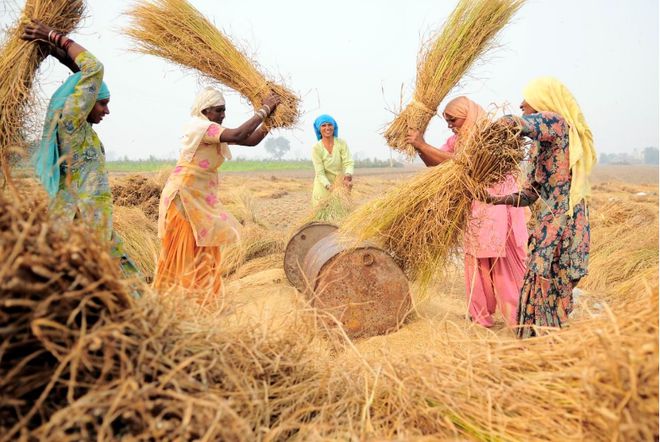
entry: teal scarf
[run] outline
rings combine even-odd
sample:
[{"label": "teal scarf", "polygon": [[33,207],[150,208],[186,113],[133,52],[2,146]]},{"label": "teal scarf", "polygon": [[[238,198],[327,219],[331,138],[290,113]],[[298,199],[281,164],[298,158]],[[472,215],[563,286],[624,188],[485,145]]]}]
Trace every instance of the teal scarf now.
[{"label": "teal scarf", "polygon": [[[51,98],[48,108],[39,149],[36,153],[34,160],[36,172],[50,197],[53,198],[59,189],[60,174],[59,153],[59,146],[57,134],[58,124],[61,115],[61,111],[65,105],[67,99],[75,90],[76,86],[80,80],[82,75],[78,72],[67,79],[56,91]],[[108,99],[110,95],[109,90],[105,82],[103,81],[96,100]]]}]

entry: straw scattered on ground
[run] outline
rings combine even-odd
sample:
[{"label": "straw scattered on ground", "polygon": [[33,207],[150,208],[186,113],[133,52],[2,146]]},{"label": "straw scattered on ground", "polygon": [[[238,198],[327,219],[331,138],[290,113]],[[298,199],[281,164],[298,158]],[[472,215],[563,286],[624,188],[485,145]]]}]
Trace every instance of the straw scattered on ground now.
[{"label": "straw scattered on ground", "polygon": [[[328,330],[285,279],[281,267],[281,254],[257,258],[239,267],[232,277],[237,291],[228,290],[221,310],[202,314],[182,296],[148,293],[137,303],[127,292],[114,262],[83,228],[71,227],[67,233],[47,219],[45,202],[26,193],[16,200],[0,193],[0,323],[0,434],[2,439],[89,440],[145,439],[272,440],[450,439],[467,440],[655,440],[658,436],[658,324],[657,193],[642,201],[614,186],[616,198],[596,194],[591,209],[593,235],[590,274],[580,285],[583,292],[567,328],[525,341],[516,340],[506,329],[490,331],[464,322],[459,314],[428,315],[422,307],[417,317],[395,333],[354,342],[343,339],[338,328]],[[600,253],[617,249],[610,263]],[[453,301],[440,293],[439,305]],[[263,304],[252,306],[256,293]]]}]

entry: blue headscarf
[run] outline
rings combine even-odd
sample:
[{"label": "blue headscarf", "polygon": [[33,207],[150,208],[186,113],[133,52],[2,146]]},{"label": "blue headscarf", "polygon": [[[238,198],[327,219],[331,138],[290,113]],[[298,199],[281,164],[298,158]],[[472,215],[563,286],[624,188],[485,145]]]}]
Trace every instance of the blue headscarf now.
[{"label": "blue headscarf", "polygon": [[[80,80],[82,75],[78,72],[67,79],[56,91],[51,98],[48,108],[39,149],[35,154],[34,161],[37,174],[46,190],[51,198],[55,196],[59,188],[60,175],[59,152],[57,133],[58,124],[61,110],[64,106],[68,97],[73,93],[77,84]],[[110,94],[109,89],[103,81],[97,96],[97,101],[109,98]]]},{"label": "blue headscarf", "polygon": [[321,140],[322,136],[320,130],[321,125],[325,123],[331,123],[334,127],[334,131],[333,135],[335,138],[338,137],[338,126],[334,118],[327,114],[323,114],[317,118],[314,122],[314,129],[316,133],[317,140]]}]

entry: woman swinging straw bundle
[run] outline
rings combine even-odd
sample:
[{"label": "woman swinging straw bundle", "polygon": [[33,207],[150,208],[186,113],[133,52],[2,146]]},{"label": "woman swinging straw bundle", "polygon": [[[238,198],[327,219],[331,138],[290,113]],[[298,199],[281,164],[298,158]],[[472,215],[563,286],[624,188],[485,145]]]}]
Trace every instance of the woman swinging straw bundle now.
[{"label": "woman swinging straw bundle", "polygon": [[401,185],[375,201],[364,205],[347,217],[341,229],[359,240],[374,239],[384,247],[402,267],[411,280],[418,281],[424,287],[429,283],[436,272],[443,267],[452,252],[460,247],[463,234],[470,217],[472,201],[484,197],[488,188],[498,183],[516,170],[523,156],[522,142],[518,129],[510,125],[483,121],[465,143],[461,144],[455,159],[429,169],[410,181]]},{"label": "woman swinging straw bundle", "polygon": [[11,154],[22,154],[26,147],[26,132],[33,128],[30,123],[30,117],[34,115],[29,109],[33,103],[32,87],[38,67],[48,54],[39,46],[21,39],[24,25],[31,19],[36,19],[65,34],[74,30],[80,21],[84,10],[84,0],[27,0],[21,18],[7,33],[7,37],[0,51],[0,159],[6,179],[9,171],[7,162]]},{"label": "woman swinging straw bundle", "polygon": [[263,99],[273,92],[281,98],[281,103],[273,114],[265,121],[269,127],[289,127],[294,125],[299,115],[298,108],[299,98],[282,86],[269,82],[253,65],[250,60],[235,47],[230,40],[217,29],[198,11],[185,0],[155,0],[141,2],[128,13],[132,20],[132,25],[126,32],[136,43],[138,52],[165,58],[185,68],[195,69],[210,78],[216,80],[240,93],[248,99],[256,109],[262,106]]},{"label": "woman swinging straw bundle", "polygon": [[412,158],[415,154],[413,147],[406,143],[405,139],[409,128],[424,132],[440,103],[464,75],[476,60],[491,48],[493,39],[522,5],[525,0],[460,0],[438,36],[421,50],[418,63],[416,85],[412,101],[395,119],[390,125],[384,135],[389,146],[406,154]]}]

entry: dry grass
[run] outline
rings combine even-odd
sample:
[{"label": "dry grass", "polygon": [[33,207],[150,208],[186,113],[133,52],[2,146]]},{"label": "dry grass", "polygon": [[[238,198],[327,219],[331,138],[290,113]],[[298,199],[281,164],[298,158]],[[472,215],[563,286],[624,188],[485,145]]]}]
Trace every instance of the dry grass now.
[{"label": "dry grass", "polygon": [[493,46],[493,41],[499,31],[505,27],[515,13],[523,4],[525,0],[460,0],[438,35],[422,47],[418,60],[416,85],[412,101],[394,120],[385,132],[387,144],[411,157],[415,156],[415,149],[404,141],[409,128],[425,131],[439,104],[476,61]]},{"label": "dry grass", "polygon": [[31,19],[36,19],[64,33],[69,33],[75,29],[81,19],[84,9],[84,0],[27,0],[21,18],[8,30],[0,52],[0,160],[4,177],[8,178],[10,174],[8,163],[12,155],[24,155],[27,146],[25,137],[30,133],[36,134],[40,123],[31,119],[35,115],[32,109],[35,104],[32,89],[38,67],[47,56],[38,44],[20,39],[25,24]]},{"label": "dry grass", "polygon": [[233,43],[198,11],[185,0],[153,0],[139,2],[128,14],[133,23],[126,31],[127,35],[134,40],[139,52],[164,58],[185,68],[194,69],[206,76],[236,90],[248,99],[257,110],[264,100],[272,91],[282,99],[274,114],[265,121],[269,127],[289,127],[295,124],[299,115],[299,98],[284,87],[267,80],[263,74],[259,72],[255,66]]},{"label": "dry grass", "polygon": [[114,204],[119,206],[130,207],[139,207],[150,220],[157,221],[159,212],[159,206],[160,196],[163,186],[156,178],[146,177],[139,175],[132,175],[119,179],[115,179],[111,184],[111,190]]},{"label": "dry grass", "polygon": [[502,124],[490,124],[484,120],[472,136],[461,146],[454,160],[449,161],[420,173],[413,179],[400,185],[380,198],[362,206],[347,217],[341,229],[360,240],[373,239],[382,245],[400,264],[411,280],[419,282],[424,289],[438,272],[444,268],[451,254],[459,248],[471,211],[472,202],[484,196],[487,189],[515,171],[522,156],[522,143],[517,131],[510,126]]},{"label": "dry grass", "polygon": [[315,221],[322,221],[337,224],[343,220],[354,210],[355,206],[350,190],[343,184],[343,176],[338,176],[333,185],[330,194],[319,202],[317,206],[313,207],[311,213],[304,221],[304,223]]},{"label": "dry grass", "polygon": [[[410,331],[425,319],[420,317],[396,333],[355,343],[316,326],[325,324],[308,308],[281,311],[275,323],[234,317],[235,299],[228,297],[222,311],[199,316],[194,310],[173,313],[167,299],[149,295],[137,303],[127,293],[114,262],[84,230],[73,226],[65,237],[45,216],[45,203],[28,198],[14,199],[0,193],[0,403],[0,440],[95,440],[197,439],[204,440],[570,440],[656,440],[658,436],[658,238],[645,230],[658,225],[657,200],[592,206],[593,235],[590,275],[582,286],[590,291],[578,304],[579,315],[566,328],[521,342],[505,331],[494,332],[447,317],[433,320],[423,336]],[[618,272],[619,257],[612,263],[598,257],[601,250],[614,250],[616,245],[635,273],[623,272],[627,279],[605,275]],[[279,307],[286,285],[270,281],[257,288],[266,300],[272,290]],[[401,340],[400,350],[394,352],[388,344]]]},{"label": "dry grass", "polygon": [[148,282],[152,280],[154,275],[155,267],[160,250],[160,241],[158,237],[157,224],[139,207],[127,207],[114,205],[113,210],[113,230],[122,238],[124,245],[124,250],[137,266]]}]

